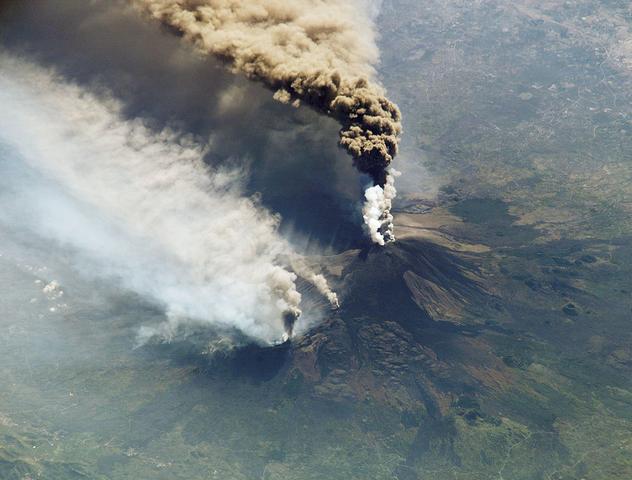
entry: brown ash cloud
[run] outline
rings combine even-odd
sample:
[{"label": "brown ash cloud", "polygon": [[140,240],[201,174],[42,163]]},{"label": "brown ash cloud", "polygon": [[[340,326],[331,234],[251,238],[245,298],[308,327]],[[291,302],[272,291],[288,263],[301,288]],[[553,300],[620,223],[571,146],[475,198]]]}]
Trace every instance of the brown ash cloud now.
[{"label": "brown ash cloud", "polygon": [[[221,59],[232,71],[264,84],[275,91],[274,97],[281,102],[297,105],[302,102],[338,121],[340,125],[340,145],[351,155],[358,170],[370,176],[375,186],[384,187],[389,183],[389,166],[397,152],[399,137],[401,133],[401,116],[398,107],[386,97],[384,90],[375,80],[374,66],[379,57],[375,41],[369,9],[365,4],[335,0],[302,0],[289,3],[279,0],[135,0],[137,6],[193,44],[201,52]],[[393,238],[389,210],[379,213],[378,235],[374,235],[375,227],[369,227],[373,239],[378,243]]]}]

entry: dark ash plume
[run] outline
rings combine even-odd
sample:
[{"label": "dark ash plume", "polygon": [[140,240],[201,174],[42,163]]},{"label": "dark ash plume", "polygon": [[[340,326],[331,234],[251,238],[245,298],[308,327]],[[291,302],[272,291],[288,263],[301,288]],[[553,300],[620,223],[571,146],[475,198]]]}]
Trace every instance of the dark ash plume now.
[{"label": "dark ash plume", "polygon": [[371,176],[375,188],[390,190],[387,202],[378,202],[384,210],[368,216],[375,221],[367,224],[373,241],[382,244],[393,239],[391,218],[389,210],[394,191],[388,168],[397,150],[401,132],[400,113],[396,105],[385,97],[384,90],[372,80],[378,55],[374,40],[369,11],[358,3],[338,0],[299,0],[291,2],[280,0],[133,0],[144,11],[181,35],[204,53],[222,59],[234,72],[263,83],[275,91],[274,97],[280,101],[297,105],[303,102],[334,118],[341,124],[340,143],[351,155],[358,170]]}]

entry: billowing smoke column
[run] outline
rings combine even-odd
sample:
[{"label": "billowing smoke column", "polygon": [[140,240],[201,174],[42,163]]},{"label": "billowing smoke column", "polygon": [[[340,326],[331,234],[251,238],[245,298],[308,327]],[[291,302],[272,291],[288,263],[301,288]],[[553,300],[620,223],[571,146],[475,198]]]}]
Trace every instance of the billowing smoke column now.
[{"label": "billowing smoke column", "polygon": [[374,76],[373,66],[379,58],[371,23],[371,10],[366,3],[345,0],[189,0],[134,0],[143,10],[180,34],[204,53],[213,55],[225,61],[233,71],[262,82],[275,91],[274,98],[298,106],[301,101],[334,118],[341,124],[340,143],[351,155],[358,170],[372,177],[374,185],[366,191],[365,222],[373,241],[382,245],[394,239],[390,205],[395,194],[394,181],[388,168],[398,148],[398,139],[401,132],[400,113],[396,105],[387,99],[382,88],[371,80]]}]

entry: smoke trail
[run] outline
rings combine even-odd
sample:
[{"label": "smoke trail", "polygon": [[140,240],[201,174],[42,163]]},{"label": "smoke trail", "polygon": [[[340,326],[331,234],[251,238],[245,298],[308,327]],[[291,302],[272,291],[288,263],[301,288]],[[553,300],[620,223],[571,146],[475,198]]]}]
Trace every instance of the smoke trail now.
[{"label": "smoke trail", "polygon": [[292,255],[290,258],[290,264],[293,271],[316,287],[317,291],[327,299],[334,310],[339,308],[340,304],[337,294],[330,287],[325,277],[321,274],[316,274],[305,262],[302,258],[297,255]]},{"label": "smoke trail", "polygon": [[[390,188],[387,170],[397,150],[401,129],[399,108],[386,97],[382,88],[372,80],[375,75],[373,66],[379,58],[370,19],[377,4],[351,2],[340,0],[299,0],[291,2],[279,0],[134,0],[144,11],[179,33],[204,53],[213,55],[225,61],[233,71],[262,82],[275,91],[274,98],[297,105],[302,101],[334,118],[341,124],[340,143],[351,155],[358,170],[371,176],[375,187]],[[366,218],[378,219],[367,225],[373,240],[382,243],[394,239],[388,200],[384,202],[373,202],[371,209],[382,207],[381,211]]]},{"label": "smoke trail", "polygon": [[142,335],[170,337],[185,325],[206,325],[238,329],[250,337],[269,344],[288,337],[300,312],[301,297],[295,286],[296,274],[283,267],[279,259],[288,252],[288,244],[277,234],[278,218],[259,206],[255,200],[240,196],[241,171],[211,171],[200,161],[205,149],[171,131],[153,133],[138,120],[123,120],[120,103],[109,97],[96,95],[56,78],[54,74],[0,52],[0,141],[11,146],[9,155],[3,148],[0,157],[0,221],[9,227],[27,228],[39,236],[74,249],[76,266],[88,275],[117,279],[123,286],[164,305],[169,320],[162,325],[142,329]]}]

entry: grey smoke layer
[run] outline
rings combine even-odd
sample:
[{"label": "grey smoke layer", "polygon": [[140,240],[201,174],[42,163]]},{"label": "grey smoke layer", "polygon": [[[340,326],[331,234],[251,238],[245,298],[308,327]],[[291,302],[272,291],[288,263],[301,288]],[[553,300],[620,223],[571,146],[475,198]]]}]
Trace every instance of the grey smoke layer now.
[{"label": "grey smoke layer", "polygon": [[[141,330],[142,339],[156,335],[168,339],[187,326],[208,326],[237,329],[253,339],[272,344],[290,336],[301,311],[301,296],[294,285],[297,277],[282,261],[291,248],[277,232],[278,218],[240,192],[240,170],[210,170],[202,161],[204,147],[173,131],[152,132],[140,120],[123,119],[120,102],[104,93],[96,94],[64,81],[53,72],[0,52],[0,145],[6,145],[0,153],[0,205],[0,228],[25,229],[50,241],[51,248],[71,247],[76,266],[85,275],[114,279],[122,286],[163,305],[168,319],[163,324]],[[326,296],[332,296],[324,279],[308,270],[300,272]]]},{"label": "grey smoke layer", "polygon": [[401,128],[399,108],[386,97],[382,88],[372,80],[378,55],[371,23],[371,10],[367,4],[337,0],[300,0],[291,2],[277,0],[133,0],[137,5],[164,24],[175,30],[204,53],[212,55],[226,62],[234,72],[245,74],[248,78],[262,82],[275,91],[275,99],[296,105],[302,101],[334,118],[341,124],[340,143],[352,156],[358,170],[371,176],[375,186],[383,191],[377,195],[386,201],[372,201],[373,193],[368,193],[365,220],[373,241],[382,244],[393,239],[390,205],[395,192],[388,168],[396,153]]},{"label": "grey smoke layer", "polygon": [[361,239],[361,209],[358,203],[366,180],[359,177],[343,151],[337,147],[337,122],[309,108],[296,108],[274,101],[265,86],[229,73],[214,56],[200,55],[175,36],[142,18],[127,2],[114,0],[86,2],[76,1],[41,0],[37,2],[13,2],[13,7],[4,9],[6,21],[1,20],[3,9],[0,5],[0,42],[14,51],[24,52],[41,64],[52,66],[65,77],[91,90],[104,86],[123,102],[122,114],[129,119],[141,116],[148,120],[150,128],[159,131],[167,127],[194,134],[201,143],[212,142],[214,147],[205,153],[205,162],[214,166],[236,166],[244,170],[244,191],[250,195],[260,191],[262,205],[282,215],[281,230],[299,250],[318,254],[329,248],[339,251],[357,246]]}]

